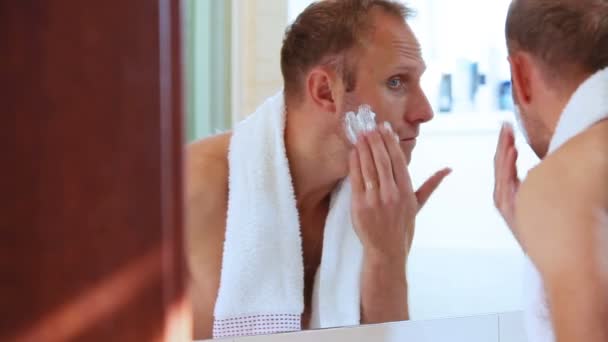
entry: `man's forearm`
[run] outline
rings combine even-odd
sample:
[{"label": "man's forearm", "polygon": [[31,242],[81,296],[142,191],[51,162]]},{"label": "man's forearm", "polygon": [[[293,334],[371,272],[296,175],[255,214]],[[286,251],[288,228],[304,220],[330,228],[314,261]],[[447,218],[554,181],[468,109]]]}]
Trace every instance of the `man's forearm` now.
[{"label": "man's forearm", "polygon": [[390,258],[366,255],[363,262],[361,285],[361,323],[365,324],[391,322],[405,320],[409,320],[408,295],[408,289],[406,275],[406,265],[405,258]]}]

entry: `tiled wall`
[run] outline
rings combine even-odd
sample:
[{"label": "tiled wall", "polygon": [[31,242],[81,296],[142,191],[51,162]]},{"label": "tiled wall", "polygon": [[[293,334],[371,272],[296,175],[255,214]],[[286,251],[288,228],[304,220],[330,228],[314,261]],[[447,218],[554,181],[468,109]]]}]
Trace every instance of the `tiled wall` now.
[{"label": "tiled wall", "polygon": [[264,100],[282,88],[282,78],[280,70],[280,50],[283,36],[287,22],[287,0],[234,0],[235,6],[233,10],[237,12],[240,17],[238,21],[238,38],[236,44],[235,58],[240,68],[236,80],[233,80],[233,86],[237,88],[233,120],[239,120],[253,112],[257,106],[261,104]]}]

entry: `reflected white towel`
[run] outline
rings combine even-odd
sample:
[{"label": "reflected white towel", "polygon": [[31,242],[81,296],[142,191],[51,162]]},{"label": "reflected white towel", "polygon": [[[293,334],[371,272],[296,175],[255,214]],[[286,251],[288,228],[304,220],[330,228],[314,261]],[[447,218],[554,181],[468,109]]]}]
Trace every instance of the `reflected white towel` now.
[{"label": "reflected white towel", "polygon": [[[299,219],[284,141],[285,111],[283,96],[281,92],[266,101],[249,117],[237,125],[231,138],[229,156],[229,189],[227,222],[220,285],[214,315],[213,337],[241,336],[301,330],[301,317],[304,307],[304,273]],[[313,328],[359,324],[359,280],[362,256],[362,247],[352,227],[350,215],[350,189],[346,180],[334,191],[325,227],[321,265],[315,279],[311,324]]]},{"label": "reflected white towel", "polygon": [[[562,114],[551,142],[548,153],[553,153],[568,141],[600,121],[608,118],[608,68],[594,74],[580,86],[573,95]],[[525,275],[525,318],[529,342],[553,342],[555,338],[553,332],[541,277],[532,263],[528,259]]]}]

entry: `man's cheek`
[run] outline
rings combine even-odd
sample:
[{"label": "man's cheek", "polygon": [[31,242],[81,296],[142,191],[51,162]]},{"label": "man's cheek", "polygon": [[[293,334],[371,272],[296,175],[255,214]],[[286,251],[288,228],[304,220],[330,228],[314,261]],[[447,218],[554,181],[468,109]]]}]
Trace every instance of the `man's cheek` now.
[{"label": "man's cheek", "polygon": [[378,122],[382,122],[387,121],[394,125],[399,119],[399,113],[404,111],[401,109],[405,108],[402,102],[398,101],[387,101],[380,106],[377,112],[378,116]]},{"label": "man's cheek", "polygon": [[411,97],[405,89],[400,91],[389,91],[388,94],[383,97],[384,99],[383,104],[391,113],[403,111],[407,107]]}]

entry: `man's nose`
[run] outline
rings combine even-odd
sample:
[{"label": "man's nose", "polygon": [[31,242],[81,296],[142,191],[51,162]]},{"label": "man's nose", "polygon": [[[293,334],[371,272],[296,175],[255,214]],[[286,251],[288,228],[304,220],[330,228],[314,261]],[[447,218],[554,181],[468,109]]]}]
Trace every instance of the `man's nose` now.
[{"label": "man's nose", "polygon": [[434,115],[432,109],[428,100],[422,89],[418,88],[410,97],[409,105],[406,111],[406,120],[413,123],[424,123],[430,121]]}]

